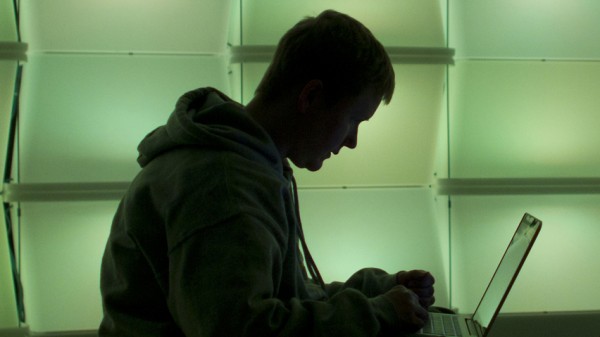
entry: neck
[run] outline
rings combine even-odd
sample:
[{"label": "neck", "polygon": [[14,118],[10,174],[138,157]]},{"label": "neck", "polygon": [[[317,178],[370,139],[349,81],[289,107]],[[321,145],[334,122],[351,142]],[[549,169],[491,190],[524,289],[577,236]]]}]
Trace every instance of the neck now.
[{"label": "neck", "polygon": [[282,159],[286,158],[293,139],[295,123],[291,113],[293,109],[291,105],[283,100],[278,100],[268,101],[264,100],[257,94],[246,106],[246,110],[253,120],[263,127],[272,139],[278,149]]}]

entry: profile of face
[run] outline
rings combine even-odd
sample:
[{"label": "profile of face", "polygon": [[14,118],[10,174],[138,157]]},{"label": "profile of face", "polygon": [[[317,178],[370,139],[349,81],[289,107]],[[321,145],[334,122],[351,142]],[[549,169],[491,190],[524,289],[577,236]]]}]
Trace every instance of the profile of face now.
[{"label": "profile of face", "polygon": [[373,94],[369,89],[356,96],[344,98],[333,104],[326,102],[320,81],[312,85],[308,83],[299,99],[299,108],[300,116],[294,144],[288,154],[288,158],[298,167],[307,169],[311,171],[317,171],[323,166],[323,162],[333,154],[337,155],[344,146],[352,150],[357,146],[359,125],[373,116],[381,101],[381,97]]}]

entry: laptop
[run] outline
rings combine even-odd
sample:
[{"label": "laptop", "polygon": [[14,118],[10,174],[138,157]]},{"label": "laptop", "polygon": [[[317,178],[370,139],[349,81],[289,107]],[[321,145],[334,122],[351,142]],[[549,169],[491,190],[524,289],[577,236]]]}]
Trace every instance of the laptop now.
[{"label": "laptop", "polygon": [[440,336],[485,337],[490,334],[493,324],[527,256],[541,229],[542,221],[529,214],[525,213],[516,230],[476,310],[472,315],[457,315],[432,312],[426,326],[419,332],[409,336]]}]

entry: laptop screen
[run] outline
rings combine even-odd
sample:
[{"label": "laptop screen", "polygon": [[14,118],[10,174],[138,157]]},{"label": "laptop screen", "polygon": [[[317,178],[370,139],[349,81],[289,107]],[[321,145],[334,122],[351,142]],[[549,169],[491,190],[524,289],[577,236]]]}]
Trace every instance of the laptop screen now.
[{"label": "laptop screen", "polygon": [[483,330],[487,330],[498,313],[535,239],[541,228],[542,222],[534,217],[526,213],[523,217],[509,245],[476,310],[473,316],[473,320],[478,323]]}]

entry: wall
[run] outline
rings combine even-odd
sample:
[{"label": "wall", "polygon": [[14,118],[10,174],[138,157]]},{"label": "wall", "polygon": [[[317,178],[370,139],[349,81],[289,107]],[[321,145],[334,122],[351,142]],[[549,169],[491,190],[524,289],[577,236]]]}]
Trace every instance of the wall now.
[{"label": "wall", "polygon": [[[560,3],[555,1],[449,2],[449,23],[446,16],[446,0],[380,1],[380,7],[347,1],[306,1],[286,5],[279,1],[173,1],[141,6],[140,2],[55,0],[51,2],[22,1],[23,31],[32,48],[25,71],[20,142],[20,181],[25,183],[129,181],[137,171],[135,148],[142,136],[164,122],[180,93],[209,84],[247,102],[267,63],[232,65],[228,63],[227,41],[237,44],[274,44],[284,29],[305,15],[317,13],[327,5],[361,18],[386,45],[456,47],[456,65],[449,68],[429,65],[396,65],[398,90],[391,106],[381,107],[375,118],[361,129],[361,143],[355,151],[344,151],[317,174],[298,173],[302,211],[309,245],[326,280],[345,279],[357,268],[376,265],[387,270],[422,268],[433,270],[438,280],[438,304],[457,307],[465,313],[473,310],[522,213],[528,211],[544,220],[544,229],[506,305],[507,311],[595,310],[600,299],[595,283],[600,267],[590,256],[597,256],[597,199],[596,195],[496,196],[436,196],[436,178],[535,177],[566,177],[599,176],[596,119],[599,47],[597,42],[599,2],[581,0]],[[22,203],[21,234],[23,275],[29,323],[34,331],[94,329],[101,318],[97,267],[117,201],[83,202]]]}]

